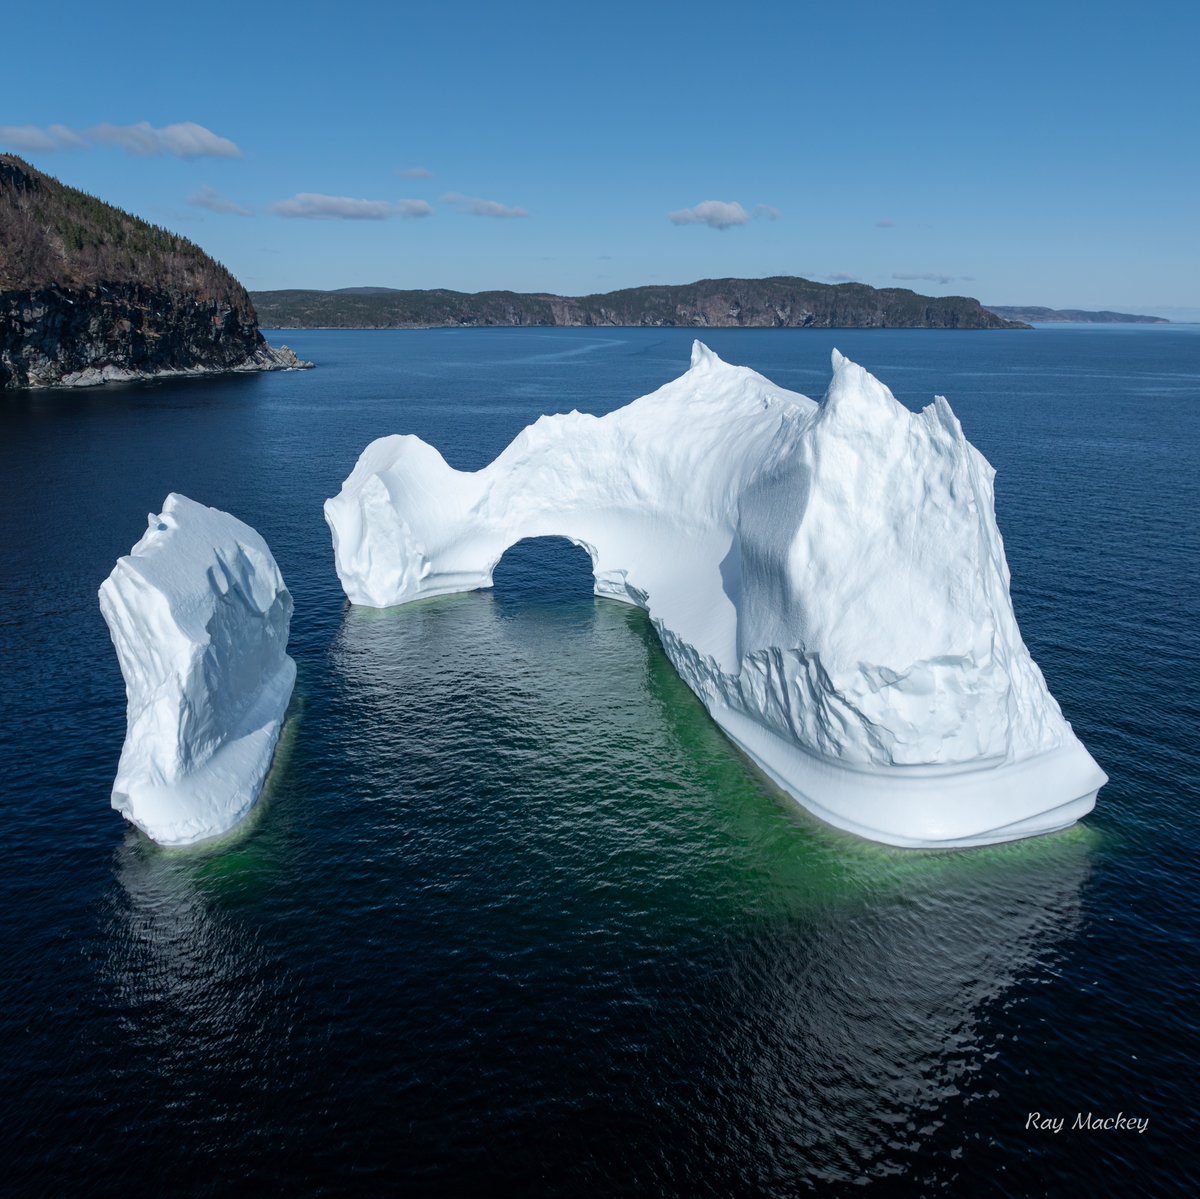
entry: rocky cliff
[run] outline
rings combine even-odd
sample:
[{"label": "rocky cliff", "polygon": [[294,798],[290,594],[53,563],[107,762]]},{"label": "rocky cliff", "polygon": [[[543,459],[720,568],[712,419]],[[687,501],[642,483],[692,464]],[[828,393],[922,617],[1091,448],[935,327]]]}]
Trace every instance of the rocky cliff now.
[{"label": "rocky cliff", "polygon": [[297,290],[253,293],[253,298],[267,328],[343,327],[380,328],[447,326],[682,326],[686,327],[1011,329],[1027,327],[992,314],[970,297],[927,297],[902,288],[878,289],[862,284],[823,284],[797,277],[774,277],[759,279],[717,279],[676,286],[649,286],[580,297],[504,292],[463,293],[444,290],[396,290],[384,288],[350,288],[337,291]]},{"label": "rocky cliff", "polygon": [[56,181],[13,156],[0,155],[0,387],[75,385],[176,374],[291,369],[304,366],[288,348],[270,348],[259,331],[257,314],[249,296],[232,275],[190,242]]}]

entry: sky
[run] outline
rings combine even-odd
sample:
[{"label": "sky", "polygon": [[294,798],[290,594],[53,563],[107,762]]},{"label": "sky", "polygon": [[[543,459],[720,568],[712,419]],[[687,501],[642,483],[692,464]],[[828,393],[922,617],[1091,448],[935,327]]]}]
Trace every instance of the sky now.
[{"label": "sky", "polygon": [[1117,309],[1200,320],[1200,6],[1180,3],[1048,3],[702,2],[511,3],[208,3],[201,5],[69,2],[7,7],[0,145],[60,179],[194,240],[252,288],[375,286],[586,293],[711,277],[785,275],[978,296],[986,303]]}]

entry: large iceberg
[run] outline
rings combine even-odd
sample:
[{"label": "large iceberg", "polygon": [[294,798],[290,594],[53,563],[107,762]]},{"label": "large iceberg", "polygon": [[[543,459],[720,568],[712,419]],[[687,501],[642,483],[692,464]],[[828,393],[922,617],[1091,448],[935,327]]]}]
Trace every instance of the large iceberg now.
[{"label": "large iceberg", "polygon": [[112,793],[112,806],[159,844],[179,846],[196,843],[229,832],[254,805],[268,771],[295,680],[296,668],[286,649],[293,602],[269,548],[257,532],[231,515],[172,493],[129,555],[121,558],[99,590],[100,607],[113,639],[127,689],[127,732]]},{"label": "large iceberg", "polygon": [[487,467],[473,474],[452,469],[435,449],[415,436],[385,436],[367,447],[338,495],[325,504],[340,582],[352,603],[380,608],[492,584],[492,571],[507,548],[525,537],[563,535],[590,553],[598,595],[639,605],[648,612],[672,663],[731,739],[804,807],[835,826],[877,841],[908,847],[981,845],[1060,829],[1090,811],[1106,777],[1073,733],[1020,636],[1009,595],[1009,573],[994,514],[992,467],[968,441],[944,397],[912,414],[875,377],[834,351],[832,380],[821,404],[778,387],[752,370],[728,365],[697,341],[687,374],[602,419],[576,412],[538,419]]}]

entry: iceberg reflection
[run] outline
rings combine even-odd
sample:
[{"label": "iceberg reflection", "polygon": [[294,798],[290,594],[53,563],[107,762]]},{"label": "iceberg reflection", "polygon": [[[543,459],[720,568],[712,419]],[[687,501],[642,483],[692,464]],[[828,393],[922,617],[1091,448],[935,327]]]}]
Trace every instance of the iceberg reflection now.
[{"label": "iceberg reflection", "polygon": [[[386,825],[420,866],[419,883],[446,896],[438,934],[471,946],[473,1003],[484,1003],[486,971],[521,979],[526,1037],[520,1082],[500,1071],[490,1084],[560,1094],[562,1069],[580,1070],[589,1080],[588,1110],[618,1111],[630,1124],[630,1185],[666,1176],[703,1194],[744,1189],[749,1161],[764,1192],[897,1173],[933,1178],[956,1143],[962,1108],[991,1092],[989,1066],[1003,1046],[993,1016],[1021,988],[1046,979],[1080,925],[1081,896],[1097,834],[1081,827],[1053,836],[965,852],[891,850],[836,832],[805,816],[731,748],[666,661],[644,612],[602,601],[523,611],[476,592],[383,612],[348,609],[334,653],[344,697],[371,732],[375,796],[406,815]],[[580,1181],[613,1185],[613,1162],[592,1158],[578,1111],[553,1105],[545,1129],[572,1146]],[[571,1040],[577,1023],[591,1030],[587,1045]],[[499,1100],[480,1093],[481,1111]]]}]

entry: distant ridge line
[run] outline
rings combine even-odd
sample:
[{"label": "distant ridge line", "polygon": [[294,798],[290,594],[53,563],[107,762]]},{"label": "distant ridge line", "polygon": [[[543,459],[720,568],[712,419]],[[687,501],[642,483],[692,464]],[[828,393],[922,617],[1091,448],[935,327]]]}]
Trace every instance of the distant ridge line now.
[{"label": "distant ridge line", "polygon": [[929,297],[901,288],[877,289],[862,283],[825,284],[798,277],[779,276],[756,279],[730,278],[701,280],[684,285],[653,285],[577,297],[507,291],[462,292],[445,289],[410,290],[365,286],[329,290],[295,289],[251,292],[261,323],[268,328],[400,328],[522,326],[555,327],[840,328],[1020,329],[1029,326],[994,314],[970,296]]},{"label": "distant ridge line", "polygon": [[1121,323],[1144,324],[1167,324],[1171,322],[1165,318],[1148,315],[1123,313],[1107,310],[1054,309],[1040,306],[1008,306],[986,305],[988,310],[1009,320],[1031,323]]}]

